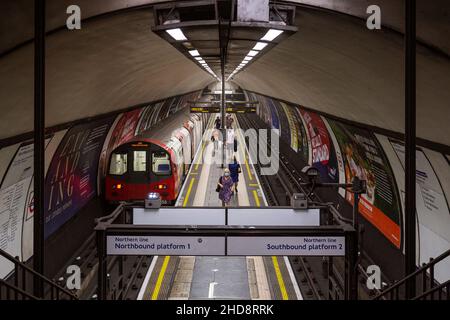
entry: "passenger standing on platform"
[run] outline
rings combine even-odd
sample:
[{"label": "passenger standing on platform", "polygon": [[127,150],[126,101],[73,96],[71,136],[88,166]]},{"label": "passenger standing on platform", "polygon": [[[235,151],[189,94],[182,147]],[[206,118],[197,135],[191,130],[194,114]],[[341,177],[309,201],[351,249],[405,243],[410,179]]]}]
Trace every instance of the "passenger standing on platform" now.
[{"label": "passenger standing on platform", "polygon": [[214,125],[215,123],[215,128],[218,129],[220,129],[221,125],[221,121],[219,116],[217,116],[217,118],[215,120]]},{"label": "passenger standing on platform", "polygon": [[234,133],[234,129],[228,129],[227,132],[226,142],[227,154],[227,163],[229,158],[230,160],[232,155],[233,155],[234,145],[235,134]]},{"label": "passenger standing on platform", "polygon": [[219,195],[219,199],[222,200],[222,206],[229,206],[229,203],[231,199],[233,191],[233,181],[230,175],[230,169],[226,168],[223,175],[219,179],[218,185]]},{"label": "passenger standing on platform", "polygon": [[216,128],[215,130],[214,128],[213,133],[211,137],[211,140],[214,144],[213,157],[214,157],[217,151],[219,142],[219,132]]},{"label": "passenger standing on platform", "polygon": [[239,174],[241,172],[241,168],[236,158],[236,156],[234,156],[234,162],[229,164],[230,175],[233,181],[234,185],[234,190],[236,193],[236,195],[238,191],[237,186],[238,188]]}]

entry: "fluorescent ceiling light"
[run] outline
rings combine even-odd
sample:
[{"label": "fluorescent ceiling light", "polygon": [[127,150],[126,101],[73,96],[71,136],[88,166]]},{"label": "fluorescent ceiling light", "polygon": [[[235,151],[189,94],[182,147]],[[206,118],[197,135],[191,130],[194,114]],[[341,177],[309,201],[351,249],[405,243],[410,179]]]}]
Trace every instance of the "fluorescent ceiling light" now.
[{"label": "fluorescent ceiling light", "polygon": [[257,43],[253,48],[253,50],[259,50],[257,51],[264,49],[267,45],[267,43],[261,42],[257,42]]},{"label": "fluorescent ceiling light", "polygon": [[167,33],[173,37],[171,38],[173,38],[178,41],[182,41],[187,40],[187,39],[183,33],[181,29],[177,28],[176,29],[172,29],[166,30]]},{"label": "fluorescent ceiling light", "polygon": [[[231,90],[225,90],[225,94],[231,94],[234,92]],[[221,90],[218,90],[214,91],[214,94],[222,94],[222,91]]]},{"label": "fluorescent ceiling light", "polygon": [[201,57],[196,57],[194,58],[198,61],[203,60],[203,58]]},{"label": "fluorescent ceiling light", "polygon": [[282,30],[270,29],[265,35],[264,37],[259,40],[266,41],[272,41],[282,33],[284,32]]},{"label": "fluorescent ceiling light", "polygon": [[243,60],[244,61],[249,61],[253,59],[253,57],[246,56]]},{"label": "fluorescent ceiling light", "polygon": [[258,51],[252,50],[250,50],[248,54],[248,56],[253,57],[257,55],[258,53]]},{"label": "fluorescent ceiling light", "polygon": [[199,50],[191,50],[188,52],[192,55],[191,56],[195,57],[200,56],[199,52],[197,51]]},{"label": "fluorescent ceiling light", "polygon": [[249,61],[242,61],[240,65],[246,65],[248,62]]}]

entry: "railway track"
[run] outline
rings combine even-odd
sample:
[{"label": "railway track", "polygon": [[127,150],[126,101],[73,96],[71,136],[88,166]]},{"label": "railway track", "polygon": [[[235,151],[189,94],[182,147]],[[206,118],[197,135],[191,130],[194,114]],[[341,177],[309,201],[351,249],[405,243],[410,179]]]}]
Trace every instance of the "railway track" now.
[{"label": "railway track", "polygon": [[[320,196],[314,193],[306,192],[301,184],[305,182],[297,166],[293,163],[278,150],[270,150],[270,135],[259,137],[260,141],[267,144],[269,150],[279,155],[279,159],[280,169],[277,175],[271,176],[260,176],[260,165],[255,165],[263,188],[267,194],[266,197],[270,205],[290,205],[290,197],[293,193],[300,192],[307,194],[310,201],[314,203],[324,203]],[[305,258],[299,257],[299,259],[290,259],[297,263],[299,272],[306,271],[306,280],[312,283],[311,288],[315,297],[323,297],[323,293],[329,289],[317,287],[317,280],[315,273],[308,272],[312,264],[317,270],[322,268],[321,263],[317,263],[313,258]],[[381,291],[378,290],[368,290],[365,284],[368,277],[365,266],[377,264],[367,255],[362,246],[358,268],[360,277],[359,279],[360,295],[364,298],[368,299]],[[238,115],[238,120],[243,128],[268,129],[267,125],[256,115]],[[344,271],[344,261],[334,258],[333,263],[332,270],[328,270],[328,274],[332,273],[337,276],[334,281],[343,291],[343,280],[339,273]],[[334,223],[337,219],[341,222],[350,223],[345,218],[333,219],[326,223]],[[390,283],[389,279],[384,275],[382,275],[383,282]],[[323,277],[327,276],[325,270],[322,270]],[[305,279],[301,279],[302,283]],[[317,288],[314,291],[313,287]],[[254,148],[256,146],[249,146]],[[280,185],[283,187],[281,190]]]},{"label": "railway track", "polygon": [[[128,257],[112,257],[108,264],[108,271],[110,275],[108,284],[111,291],[111,298],[120,298],[124,300],[136,300],[147,269],[150,264],[152,257],[140,256],[130,256]],[[64,267],[60,271],[55,278],[57,283],[66,288],[66,281],[69,275],[66,272],[68,266],[75,265],[80,268],[81,276],[81,289],[74,291],[80,299],[91,300],[97,299],[97,270],[98,262],[96,238],[94,231],[79,248]],[[115,208],[111,208],[105,215],[109,214]]]},{"label": "railway track", "polygon": [[[298,175],[296,169],[291,167],[287,158],[280,154],[279,150],[271,148],[271,139],[270,135],[264,136],[259,136],[259,143],[265,143],[268,147],[268,151],[272,157],[274,155],[279,155],[279,161],[280,167],[276,175],[261,175],[261,164],[257,161],[253,161],[255,170],[258,175],[269,206],[289,206],[292,194],[298,192],[302,191],[300,183],[304,181]],[[315,269],[309,260],[303,257],[290,257],[289,260],[295,271],[295,275],[301,291],[304,298],[313,300],[321,300],[325,298],[324,292],[324,288],[319,285],[318,276],[313,270]],[[252,128],[256,129],[261,127],[254,120],[247,116],[238,115],[238,121],[242,129],[247,129]],[[254,144],[246,144],[251,154],[258,154],[257,146]],[[267,158],[263,162],[268,163]]]}]

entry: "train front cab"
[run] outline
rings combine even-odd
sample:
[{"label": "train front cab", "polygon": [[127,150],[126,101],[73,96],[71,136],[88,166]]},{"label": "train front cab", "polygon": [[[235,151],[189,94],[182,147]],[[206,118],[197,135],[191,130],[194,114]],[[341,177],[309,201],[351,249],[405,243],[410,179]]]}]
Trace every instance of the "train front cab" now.
[{"label": "train front cab", "polygon": [[163,202],[167,204],[173,203],[177,195],[177,188],[176,183],[177,169],[171,160],[171,150],[166,150],[160,146],[149,142],[131,142],[118,147],[112,152],[109,160],[108,173],[106,179],[106,200],[111,202],[141,200],[145,199],[150,192],[155,192],[159,193]]}]

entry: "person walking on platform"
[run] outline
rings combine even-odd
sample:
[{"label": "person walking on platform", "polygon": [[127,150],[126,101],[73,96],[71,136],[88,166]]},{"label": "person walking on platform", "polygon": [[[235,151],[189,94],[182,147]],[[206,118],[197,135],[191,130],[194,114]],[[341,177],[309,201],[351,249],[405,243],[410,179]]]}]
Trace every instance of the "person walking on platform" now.
[{"label": "person walking on platform", "polygon": [[232,125],[234,121],[234,120],[230,114],[227,114],[226,119],[226,128],[228,129],[232,129]]},{"label": "person walking on platform", "polygon": [[219,116],[217,116],[217,118],[215,120],[214,124],[216,129],[220,129],[221,127],[221,121]]},{"label": "person walking on platform", "polygon": [[239,175],[240,171],[241,173],[241,168],[236,158],[236,156],[234,156],[234,160],[233,163],[230,163],[229,166],[230,175],[233,181],[234,186],[234,190],[237,195],[238,190],[237,187],[238,187]]},{"label": "person walking on platform", "polygon": [[231,200],[232,195],[234,186],[233,181],[230,175],[230,169],[226,168],[223,175],[219,179],[218,185],[216,191],[220,192],[219,193],[219,198],[222,202],[222,206],[229,206],[229,203]]}]

